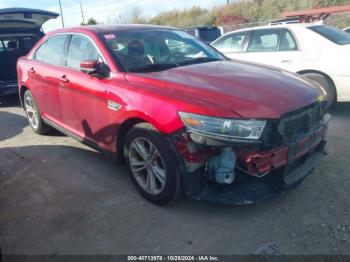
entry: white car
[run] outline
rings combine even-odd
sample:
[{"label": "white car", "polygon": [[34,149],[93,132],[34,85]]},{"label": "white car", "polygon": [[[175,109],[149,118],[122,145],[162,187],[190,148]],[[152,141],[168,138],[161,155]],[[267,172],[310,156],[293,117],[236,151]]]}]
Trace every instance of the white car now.
[{"label": "white car", "polygon": [[269,65],[277,67],[303,75],[323,86],[327,94],[329,105],[338,101],[350,101],[350,34],[335,28],[329,26],[316,24],[281,24],[240,30],[228,33],[218,39],[212,43],[214,47],[230,58]]}]

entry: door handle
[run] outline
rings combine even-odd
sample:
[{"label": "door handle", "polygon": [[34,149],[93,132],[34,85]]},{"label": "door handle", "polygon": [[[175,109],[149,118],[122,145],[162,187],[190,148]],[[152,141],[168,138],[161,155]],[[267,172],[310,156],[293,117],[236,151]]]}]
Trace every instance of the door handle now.
[{"label": "door handle", "polygon": [[29,70],[29,72],[34,74],[35,72],[34,66],[33,68],[32,66]]},{"label": "door handle", "polygon": [[70,82],[69,81],[66,76],[67,75],[61,75],[63,76],[59,77],[59,80],[64,83]]},{"label": "door handle", "polygon": [[287,60],[283,60],[280,62],[285,63],[292,63],[293,61],[294,60],[289,60],[285,59]]}]

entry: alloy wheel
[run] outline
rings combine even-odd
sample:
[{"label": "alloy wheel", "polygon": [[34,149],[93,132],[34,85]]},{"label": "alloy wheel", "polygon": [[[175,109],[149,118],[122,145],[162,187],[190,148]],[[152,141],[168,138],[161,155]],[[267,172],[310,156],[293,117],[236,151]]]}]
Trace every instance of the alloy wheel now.
[{"label": "alloy wheel", "polygon": [[154,195],[159,194],[164,189],[166,182],[166,176],[167,178],[164,162],[159,152],[153,143],[147,139],[139,137],[133,140],[130,145],[129,152],[129,163],[131,171],[137,182],[141,187],[144,190],[148,193]]},{"label": "alloy wheel", "polygon": [[30,96],[26,96],[25,99],[25,112],[26,110],[28,120],[31,126],[35,129],[37,129],[39,125],[39,114],[33,101],[31,97]]}]

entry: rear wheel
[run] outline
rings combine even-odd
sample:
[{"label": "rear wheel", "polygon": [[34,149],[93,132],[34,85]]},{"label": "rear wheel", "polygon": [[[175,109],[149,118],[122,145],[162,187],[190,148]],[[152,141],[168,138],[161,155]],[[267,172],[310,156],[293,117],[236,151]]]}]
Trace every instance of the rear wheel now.
[{"label": "rear wheel", "polygon": [[137,189],[145,198],[157,204],[166,204],[177,198],[180,189],[180,176],[176,164],[176,159],[167,139],[156,130],[152,125],[146,123],[142,123],[134,126],[127,135],[125,146],[125,158],[130,170],[131,178]]},{"label": "rear wheel", "polygon": [[325,89],[327,96],[327,109],[328,109],[333,106],[336,102],[336,91],[333,83],[325,76],[321,74],[315,73],[307,73],[302,75],[314,81],[319,84]]},{"label": "rear wheel", "polygon": [[34,98],[31,93],[30,90],[26,90],[24,94],[23,99],[24,107],[27,117],[29,124],[34,131],[38,134],[46,134],[51,131],[51,127],[44,123],[41,117],[41,115],[38,107],[36,102],[35,102]]}]

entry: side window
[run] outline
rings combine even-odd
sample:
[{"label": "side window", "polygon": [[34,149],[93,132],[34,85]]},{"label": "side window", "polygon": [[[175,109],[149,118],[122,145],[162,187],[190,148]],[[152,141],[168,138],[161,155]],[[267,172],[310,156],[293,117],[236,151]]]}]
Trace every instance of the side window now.
[{"label": "side window", "polygon": [[278,51],[279,39],[280,30],[274,30],[262,30],[254,31],[247,50],[249,52],[269,52]]},{"label": "side window", "polygon": [[38,60],[57,65],[63,65],[64,51],[66,36],[67,35],[57,35],[59,36],[54,36],[50,38],[43,44],[39,47],[35,54],[35,60]]},{"label": "side window", "polygon": [[247,34],[247,32],[241,32],[243,33],[238,33],[229,35],[225,37],[224,37],[212,45],[219,50],[224,53],[231,53],[238,52],[242,51],[242,46],[245,38]]},{"label": "side window", "polygon": [[46,42],[44,42],[36,51],[34,57],[35,60],[43,61],[44,59],[45,50],[46,46]]},{"label": "side window", "polygon": [[296,43],[293,37],[289,31],[285,30],[281,32],[280,47],[279,51],[290,51],[297,50],[298,48]]},{"label": "side window", "polygon": [[80,69],[80,63],[85,60],[101,60],[100,56],[96,48],[90,40],[86,37],[78,35],[73,35],[70,44],[68,52],[67,61],[67,66],[78,69]]}]

